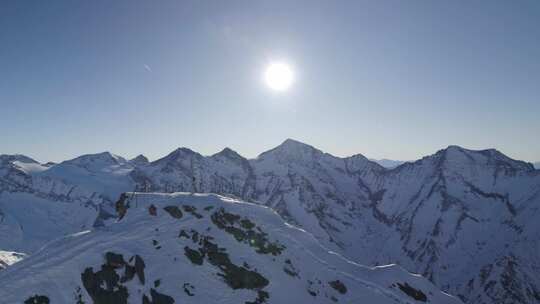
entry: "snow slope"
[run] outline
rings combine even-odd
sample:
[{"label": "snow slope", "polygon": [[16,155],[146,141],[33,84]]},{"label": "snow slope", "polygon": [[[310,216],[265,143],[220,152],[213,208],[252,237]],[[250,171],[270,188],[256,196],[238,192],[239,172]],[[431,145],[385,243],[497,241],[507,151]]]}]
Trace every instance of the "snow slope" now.
[{"label": "snow slope", "polygon": [[458,299],[438,291],[430,282],[420,276],[410,274],[397,266],[369,268],[351,262],[321,246],[310,234],[286,224],[272,209],[216,195],[178,193],[172,194],[135,194],[129,193],[118,202],[119,219],[108,227],[82,232],[56,240],[26,259],[0,272],[0,299],[5,303],[21,303],[26,300],[35,303],[98,303],[320,303],[461,303]]}]

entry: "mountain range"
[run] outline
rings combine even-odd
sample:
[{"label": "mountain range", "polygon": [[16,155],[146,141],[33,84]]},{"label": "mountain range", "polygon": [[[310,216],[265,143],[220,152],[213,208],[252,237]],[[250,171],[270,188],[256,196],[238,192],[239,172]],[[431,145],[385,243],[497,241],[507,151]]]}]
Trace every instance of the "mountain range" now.
[{"label": "mountain range", "polygon": [[397,264],[409,271],[421,274],[443,291],[455,295],[467,303],[540,303],[540,223],[537,219],[540,202],[540,172],[529,163],[512,159],[493,149],[475,151],[452,146],[413,162],[406,162],[390,170],[360,155],[342,158],[325,153],[309,145],[289,139],[274,149],[264,152],[254,159],[247,159],[228,148],[209,157],[186,148],[180,148],[151,163],[144,155],[130,160],[108,153],[86,155],[56,164],[42,164],[22,155],[0,155],[0,250],[28,258],[9,267],[0,274],[0,284],[31,267],[56,246],[51,241],[85,230],[98,231],[120,227],[115,203],[123,192],[162,192],[215,193],[271,208],[287,222],[311,234],[321,246],[351,261],[371,266]]}]

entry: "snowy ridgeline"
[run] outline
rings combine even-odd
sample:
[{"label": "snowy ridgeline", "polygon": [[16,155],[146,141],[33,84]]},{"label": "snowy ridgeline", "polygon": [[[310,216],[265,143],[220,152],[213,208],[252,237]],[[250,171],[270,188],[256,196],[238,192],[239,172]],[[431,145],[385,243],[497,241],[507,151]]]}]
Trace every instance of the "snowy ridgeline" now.
[{"label": "snowy ridgeline", "polygon": [[311,234],[324,246],[353,261],[366,265],[398,264],[409,271],[422,274],[442,290],[460,297],[464,302],[477,304],[500,303],[540,303],[540,223],[537,219],[540,202],[540,172],[528,163],[511,159],[494,149],[474,151],[452,146],[414,162],[405,163],[393,169],[388,169],[360,155],[339,158],[293,140],[287,140],[283,144],[252,159],[247,159],[228,148],[209,157],[182,147],[151,163],[143,156],[130,160],[108,153],[86,155],[57,164],[40,164],[22,155],[0,155],[0,250],[33,254],[44,245],[65,235],[109,226],[116,221],[114,205],[121,193],[135,190],[146,192],[180,192],[217,193],[270,207],[289,223],[302,228]]},{"label": "snowy ridgeline", "polygon": [[171,194],[129,194],[118,202],[119,219],[105,228],[82,232],[53,241],[36,253],[0,273],[0,297],[3,303],[23,303],[26,299],[32,303],[88,303],[334,303],[462,303],[457,299],[443,293],[421,276],[411,274],[396,266],[368,268],[351,262],[321,246],[311,234],[287,224],[271,209],[215,195]]}]

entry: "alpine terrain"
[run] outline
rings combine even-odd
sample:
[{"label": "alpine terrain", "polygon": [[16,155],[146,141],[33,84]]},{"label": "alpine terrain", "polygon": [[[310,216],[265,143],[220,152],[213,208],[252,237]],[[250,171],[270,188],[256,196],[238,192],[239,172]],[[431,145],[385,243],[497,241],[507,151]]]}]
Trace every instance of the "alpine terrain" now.
[{"label": "alpine terrain", "polygon": [[0,295],[4,303],[159,303],[163,304],[182,303],[440,303],[461,303],[458,299],[441,292],[423,277],[409,274],[396,265],[368,268],[351,262],[319,245],[312,235],[285,223],[275,212],[265,207],[215,195],[178,193],[174,194],[144,194],[128,193],[121,196],[116,205],[118,213],[115,222],[107,227],[78,233],[55,240],[33,255],[2,272]]},{"label": "alpine terrain", "polygon": [[[6,265],[25,258],[0,272],[1,293],[12,294],[12,301],[18,302],[34,295],[47,297],[54,303],[72,303],[74,295],[86,303],[110,303],[97,301],[109,296],[152,303],[171,297],[179,303],[198,297],[202,304],[220,299],[225,302],[282,303],[285,295],[299,301],[352,303],[355,298],[371,303],[422,301],[436,303],[456,300],[438,292],[420,277],[408,275],[392,263],[423,276],[444,292],[457,296],[465,303],[540,303],[540,224],[538,220],[540,203],[540,170],[535,170],[532,164],[512,159],[493,149],[477,151],[452,146],[413,162],[407,162],[392,169],[386,168],[360,155],[342,158],[325,153],[311,146],[290,139],[253,159],[247,159],[228,148],[209,157],[186,148],[179,148],[163,158],[151,162],[142,155],[130,160],[108,153],[86,155],[57,164],[42,164],[22,155],[0,155],[0,250],[7,252]],[[261,284],[246,289],[227,280],[237,271],[245,274],[254,272]],[[342,293],[328,284],[337,281],[345,285],[347,292]],[[140,193],[214,193],[226,196],[175,194],[144,194]],[[283,295],[278,284],[299,284]],[[145,280],[135,270],[145,264]],[[70,287],[53,292],[52,283]],[[272,249],[256,248],[261,241]],[[348,261],[380,268],[369,269]],[[156,215],[148,214],[151,204]],[[121,296],[110,292],[124,290]],[[219,258],[210,257],[216,252],[220,253]],[[252,224],[242,225],[242,218]],[[299,272],[299,277],[288,274]]]}]

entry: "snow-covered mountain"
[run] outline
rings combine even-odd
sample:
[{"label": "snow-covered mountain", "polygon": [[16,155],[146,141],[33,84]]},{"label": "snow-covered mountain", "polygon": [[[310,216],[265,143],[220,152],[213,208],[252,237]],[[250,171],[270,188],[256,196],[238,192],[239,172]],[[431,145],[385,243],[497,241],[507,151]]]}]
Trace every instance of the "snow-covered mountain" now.
[{"label": "snow-covered mountain", "polygon": [[35,254],[0,273],[0,297],[4,303],[158,303],[162,304],[185,303],[373,303],[385,304],[426,302],[442,304],[461,303],[458,299],[441,292],[423,277],[407,273],[397,265],[368,268],[349,261],[321,246],[311,234],[287,224],[271,209],[215,195],[184,194],[136,194],[128,193],[117,202],[118,220],[105,228],[77,233],[54,241]]},{"label": "snow-covered mountain", "polygon": [[[134,190],[145,192],[184,192],[218,193],[271,207],[289,222],[311,233],[326,247],[364,265],[400,264],[408,270],[423,274],[443,290],[459,296],[467,303],[540,303],[540,225],[537,219],[540,202],[540,173],[531,164],[511,159],[496,150],[474,151],[452,146],[414,162],[410,162],[393,169],[388,169],[359,155],[343,158],[336,157],[294,140],[286,140],[283,144],[252,159],[246,159],[229,148],[208,157],[182,147],[155,161],[128,161],[108,153],[84,156],[88,161],[74,160],[51,166],[41,166],[33,161],[25,160],[0,162],[0,177],[0,210],[5,218],[11,219],[0,223],[0,250],[32,253],[41,245],[59,236],[111,222],[112,202],[123,192]],[[27,220],[25,206],[39,205],[44,210]],[[62,212],[63,216],[50,217],[48,213]],[[55,233],[39,234],[48,228]],[[10,231],[19,237],[11,239]]]},{"label": "snow-covered mountain", "polygon": [[112,205],[121,192],[133,190],[134,184],[128,174],[134,169],[125,160],[109,153],[102,153],[93,155],[86,155],[51,166],[44,166],[32,159],[19,155],[0,155],[0,250],[4,250],[31,253],[37,250],[47,242],[64,235],[81,231],[100,224],[109,217],[113,210]]},{"label": "snow-covered mountain", "polygon": [[389,159],[384,159],[371,159],[369,160],[375,162],[384,167],[390,169],[392,169],[406,162],[406,161],[393,160]]},{"label": "snow-covered mountain", "polygon": [[536,162],[533,164],[535,168],[540,170],[540,162]]},{"label": "snow-covered mountain", "polygon": [[147,157],[141,154],[136,157],[130,160],[129,162],[135,166],[141,166],[145,165],[149,163],[149,161]]}]

